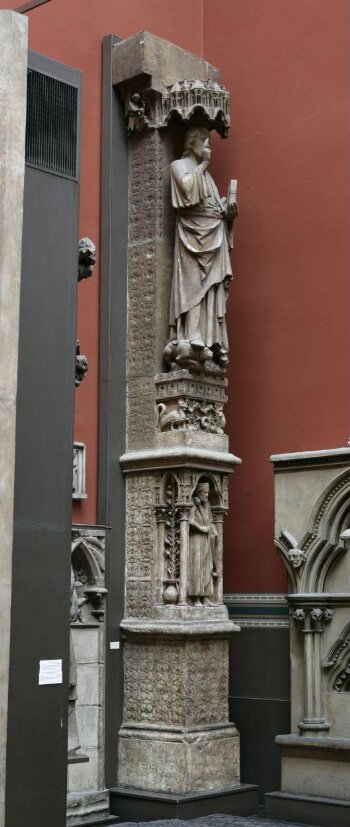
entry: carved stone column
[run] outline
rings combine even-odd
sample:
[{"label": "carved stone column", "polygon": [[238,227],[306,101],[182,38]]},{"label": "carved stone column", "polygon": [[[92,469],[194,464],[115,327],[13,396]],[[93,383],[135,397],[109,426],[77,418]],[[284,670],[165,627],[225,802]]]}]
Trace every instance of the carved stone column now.
[{"label": "carved stone column", "polygon": [[[255,787],[240,784],[239,735],[228,714],[228,648],[230,635],[239,629],[230,621],[222,599],[222,520],[227,508],[227,477],[241,460],[228,452],[223,406],[226,400],[225,347],[207,347],[204,342],[181,341],[169,333],[169,309],[173,270],[176,214],[171,204],[170,164],[182,155],[187,128],[201,126],[202,141],[213,127],[224,137],[229,128],[228,93],[219,83],[219,71],[204,61],[146,32],[115,45],[113,79],[124,105],[129,144],[128,347],[127,379],[128,399],[127,450],[120,460],[127,478],[126,571],[125,617],[121,625],[124,639],[124,715],[119,737],[118,788],[111,791],[112,812],[138,819],[146,812],[153,817],[161,816],[165,796],[173,813],[193,795],[198,799],[198,812],[207,812],[209,795],[219,796],[217,809],[241,812],[255,809]],[[217,250],[229,271],[228,242],[225,234]],[[223,301],[225,272],[212,280]],[[219,237],[224,224],[222,205],[217,220]],[[139,812],[131,802],[143,801]]]}]

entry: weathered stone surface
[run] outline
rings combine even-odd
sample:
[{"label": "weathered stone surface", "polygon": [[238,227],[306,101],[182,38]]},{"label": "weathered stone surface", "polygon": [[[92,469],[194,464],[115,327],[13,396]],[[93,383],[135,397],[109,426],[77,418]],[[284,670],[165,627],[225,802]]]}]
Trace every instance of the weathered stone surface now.
[{"label": "weathered stone surface", "polygon": [[19,315],[20,293],[25,144],[27,52],[27,18],[8,10],[1,10],[0,15],[0,107],[1,111],[0,134],[0,338],[0,461],[1,472],[0,493],[0,525],[1,547],[0,578],[1,593],[0,616],[1,638],[0,673],[0,826],[4,823],[7,718],[11,597],[12,546],[13,536],[13,501],[15,458],[15,438]]},{"label": "weathered stone surface", "polygon": [[[89,758],[88,762],[68,763],[68,784],[67,819],[71,818],[73,805],[80,808],[82,815],[101,811],[101,800],[105,800],[104,757],[104,712],[105,694],[104,677],[105,645],[104,604],[106,591],[104,578],[105,562],[105,530],[98,528],[72,526],[72,569],[74,577],[75,603],[74,622],[71,623],[71,641],[74,648],[76,672],[74,687],[77,740],[80,748],[75,753],[78,758],[81,754]],[[83,798],[80,791],[84,791]]]},{"label": "weathered stone surface", "polygon": [[[170,383],[164,374],[163,351],[168,338],[175,227],[175,216],[170,197],[170,165],[182,152],[185,127],[181,120],[165,123],[163,108],[167,82],[198,78],[205,82],[218,79],[218,71],[198,58],[145,32],[114,47],[114,80],[125,106],[129,143],[128,346],[127,375],[127,451],[120,460],[127,475],[127,496],[125,617],[121,624],[124,641],[125,690],[123,724],[120,732],[118,784],[147,790],[158,789],[171,793],[206,791],[239,782],[239,736],[228,720],[228,636],[237,628],[230,622],[222,598],[223,519],[228,507],[227,475],[240,460],[229,454],[223,410],[226,383],[215,365],[215,376],[174,370]],[[181,117],[188,118],[187,90],[181,85]],[[185,428],[173,427],[184,396]],[[214,87],[211,83],[203,87],[210,104]],[[228,106],[228,94],[220,91],[221,96]]]},{"label": "weathered stone surface", "polygon": [[119,784],[128,786],[174,793],[188,793],[223,788],[239,782],[239,735],[233,725],[228,725],[226,729],[198,730],[191,734],[185,733],[173,734],[159,731],[159,727],[154,733],[145,730],[140,733],[125,728],[120,732],[119,751],[120,770],[119,775]]},{"label": "weathered stone surface", "polygon": [[289,574],[289,603],[291,611],[291,627],[290,631],[292,704],[291,709],[291,735],[279,735],[276,740],[282,747],[282,792],[298,795],[311,795],[349,801],[349,766],[350,744],[349,703],[348,691],[350,684],[350,630],[349,619],[350,597],[350,534],[348,530],[350,518],[350,452],[347,448],[331,451],[274,456],[276,497],[276,546]]},{"label": "weathered stone surface", "polygon": [[93,815],[108,815],[109,805],[109,793],[107,789],[103,789],[96,792],[82,791],[81,792],[69,793],[67,799],[67,824],[73,823],[73,820]]},{"label": "weathered stone surface", "polygon": [[180,79],[189,78],[195,78],[206,82],[209,78],[219,81],[219,70],[205,61],[179,47],[174,44],[157,37],[147,32],[143,31],[119,43],[114,47],[113,64],[113,84],[118,85],[126,82],[129,83],[140,76],[151,76],[155,83],[159,78],[161,91],[164,84],[169,84]]},{"label": "weathered stone surface", "polygon": [[128,641],[124,648],[125,688],[124,713],[124,724],[129,727],[131,723],[191,727],[228,722],[228,640],[223,640],[163,641],[141,640],[139,637],[137,642]]}]

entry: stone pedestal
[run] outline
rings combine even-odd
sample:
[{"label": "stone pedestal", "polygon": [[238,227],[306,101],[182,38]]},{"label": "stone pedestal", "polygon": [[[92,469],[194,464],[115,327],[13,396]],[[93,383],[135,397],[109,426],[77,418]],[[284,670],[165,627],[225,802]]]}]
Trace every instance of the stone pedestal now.
[{"label": "stone pedestal", "polygon": [[7,725],[12,573],[14,476],[15,466],[15,439],[19,319],[22,242],[23,197],[24,177],[26,106],[27,52],[27,18],[8,10],[0,10],[0,105],[2,115],[0,125],[0,291],[0,434],[1,451],[0,456],[1,475],[0,498],[1,563],[0,574],[1,600],[0,615],[2,640],[0,662],[0,826],[4,824]]},{"label": "stone pedestal", "polygon": [[350,815],[350,698],[349,694],[350,680],[350,560],[348,551],[350,538],[350,448],[334,450],[276,456],[272,458],[275,470],[276,516],[276,546],[288,570],[290,592],[288,598],[291,617],[291,734],[277,736],[276,742],[280,745],[282,766],[281,791],[266,795],[267,814],[274,818],[282,817],[332,827],[348,824]]},{"label": "stone pedestal", "polygon": [[126,571],[125,616],[121,625],[124,644],[124,715],[119,737],[118,787],[111,791],[111,812],[143,819],[147,800],[147,819],[163,815],[165,799],[171,815],[178,815],[182,805],[191,807],[187,812],[211,812],[210,796],[222,797],[221,813],[229,805],[231,813],[255,810],[256,788],[240,786],[239,735],[228,716],[228,639],[238,628],[230,621],[222,600],[223,520],[228,508],[228,476],[241,461],[229,452],[223,411],[227,387],[224,371],[208,348],[187,343],[166,347],[169,340],[169,307],[174,258],[175,212],[171,205],[170,164],[181,155],[187,126],[204,126],[226,136],[229,125],[228,92],[218,84],[219,70],[173,45],[144,32],[114,46],[113,79],[124,105],[129,141],[128,342],[127,381],[128,402],[127,451],[120,459],[127,481]]}]

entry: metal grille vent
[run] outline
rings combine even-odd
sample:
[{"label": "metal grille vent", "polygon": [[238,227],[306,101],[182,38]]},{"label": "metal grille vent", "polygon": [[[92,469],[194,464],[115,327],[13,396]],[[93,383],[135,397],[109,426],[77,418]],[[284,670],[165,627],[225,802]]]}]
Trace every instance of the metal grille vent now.
[{"label": "metal grille vent", "polygon": [[77,115],[78,91],[76,87],[32,69],[28,69],[27,103],[26,144],[26,162],[69,177],[76,178],[77,174]]}]

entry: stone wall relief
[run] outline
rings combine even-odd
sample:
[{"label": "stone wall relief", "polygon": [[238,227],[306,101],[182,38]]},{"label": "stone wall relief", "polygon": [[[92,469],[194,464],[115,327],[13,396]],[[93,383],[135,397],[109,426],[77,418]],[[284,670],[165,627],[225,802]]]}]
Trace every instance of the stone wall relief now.
[{"label": "stone wall relief", "polygon": [[343,629],[338,639],[331,648],[324,664],[324,669],[329,676],[328,683],[328,688],[330,691],[343,692],[350,692],[350,623],[347,623]]},{"label": "stone wall relief", "polygon": [[[350,672],[349,624],[343,633],[330,649],[326,661],[322,655],[322,642],[326,626],[331,622],[337,607],[347,605],[346,593],[340,595],[325,587],[328,575],[334,565],[348,549],[350,532],[346,530],[349,524],[350,472],[346,470],[333,480],[323,492],[314,506],[306,533],[299,541],[285,528],[274,542],[288,571],[290,588],[288,600],[291,608],[291,618],[301,633],[303,642],[304,706],[303,718],[298,724],[301,735],[322,733],[327,734],[331,725],[326,721],[324,713],[326,683],[325,672],[329,690],[342,691],[342,685],[346,687]],[[337,629],[337,620],[332,623]]]},{"label": "stone wall relief", "polygon": [[170,84],[163,84],[160,89],[151,89],[146,87],[142,89],[131,88],[121,91],[124,102],[127,129],[129,134],[147,129],[161,129],[169,126],[172,119],[191,124],[195,123],[217,131],[223,137],[227,137],[230,126],[230,118],[229,111],[230,95],[227,89],[213,80],[203,81],[193,79],[180,81]]},{"label": "stone wall relief", "polygon": [[72,495],[72,499],[77,500],[87,499],[86,486],[86,445],[83,443],[75,441],[73,447],[73,476]]},{"label": "stone wall relief", "polygon": [[81,529],[72,529],[71,572],[70,611],[71,634],[70,639],[69,689],[68,710],[68,760],[74,756],[86,761],[87,758],[79,753],[80,745],[76,714],[76,703],[78,699],[78,692],[77,669],[74,644],[72,631],[75,626],[93,622],[102,622],[104,615],[104,605],[107,592],[104,583],[104,573],[105,569],[104,556],[104,531],[84,536]]},{"label": "stone wall relief", "polygon": [[107,592],[105,585],[105,561],[104,536],[92,535],[81,536],[79,529],[73,529],[72,552],[72,567],[75,577],[75,582],[78,598],[87,598],[82,605],[86,605],[85,616],[78,619],[82,622],[103,621],[105,608],[105,599]]},{"label": "stone wall relief", "polygon": [[158,574],[157,581],[158,585],[157,602],[168,604],[199,607],[222,604],[222,556],[223,552],[222,537],[223,518],[226,508],[223,504],[223,484],[220,475],[197,474],[175,474],[168,473],[162,481],[161,501],[156,507],[158,558],[157,562]]},{"label": "stone wall relief", "polygon": [[327,488],[317,502],[311,515],[308,530],[298,542],[287,529],[282,530],[280,536],[275,539],[275,544],[281,558],[287,568],[290,581],[290,592],[295,593],[323,593],[326,579],[329,570],[339,556],[346,552],[347,548],[340,536],[347,527],[350,519],[349,513],[350,477],[349,471],[345,471],[336,478]]},{"label": "stone wall relief", "polygon": [[177,431],[199,432],[203,434],[224,435],[226,421],[223,408],[227,400],[226,392],[227,380],[223,378],[210,379],[193,375],[185,368],[174,373],[156,375],[156,428],[163,433]]}]

